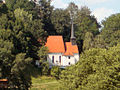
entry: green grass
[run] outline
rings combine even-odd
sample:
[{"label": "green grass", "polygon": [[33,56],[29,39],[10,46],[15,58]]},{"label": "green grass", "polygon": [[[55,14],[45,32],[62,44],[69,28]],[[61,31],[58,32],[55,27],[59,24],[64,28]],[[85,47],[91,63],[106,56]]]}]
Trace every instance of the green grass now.
[{"label": "green grass", "polygon": [[37,77],[32,77],[32,86],[30,90],[58,90],[59,84],[59,83],[55,78],[46,76],[39,76]]}]

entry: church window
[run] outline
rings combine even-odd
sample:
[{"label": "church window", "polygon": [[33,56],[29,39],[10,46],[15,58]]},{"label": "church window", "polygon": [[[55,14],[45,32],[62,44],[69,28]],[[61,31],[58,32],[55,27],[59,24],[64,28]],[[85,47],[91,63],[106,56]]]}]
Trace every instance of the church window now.
[{"label": "church window", "polygon": [[52,63],[54,63],[54,56],[52,56]]},{"label": "church window", "polygon": [[68,59],[70,59],[70,56],[68,56]]},{"label": "church window", "polygon": [[61,63],[61,56],[59,56],[59,63]]}]

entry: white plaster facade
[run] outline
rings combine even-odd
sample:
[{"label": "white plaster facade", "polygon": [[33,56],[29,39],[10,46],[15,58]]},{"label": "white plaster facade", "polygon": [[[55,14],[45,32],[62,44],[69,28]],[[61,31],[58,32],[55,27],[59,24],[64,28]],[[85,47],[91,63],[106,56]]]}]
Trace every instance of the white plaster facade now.
[{"label": "white plaster facade", "polygon": [[79,54],[75,54],[72,56],[64,56],[63,53],[49,53],[47,58],[47,62],[48,61],[50,66],[68,66],[73,65],[78,62],[79,58]]},{"label": "white plaster facade", "polygon": [[[60,53],[49,53],[47,58],[47,62],[48,61],[50,66],[58,65],[59,66],[63,64],[63,59],[62,55],[64,54]],[[61,59],[60,60],[60,58],[61,58]],[[53,61],[53,59],[54,59],[54,60]]]}]

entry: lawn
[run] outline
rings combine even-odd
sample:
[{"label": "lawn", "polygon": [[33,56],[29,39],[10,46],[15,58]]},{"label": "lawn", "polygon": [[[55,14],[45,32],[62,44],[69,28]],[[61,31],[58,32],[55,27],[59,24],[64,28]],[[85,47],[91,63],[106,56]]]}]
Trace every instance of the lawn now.
[{"label": "lawn", "polygon": [[48,76],[37,76],[39,77],[34,78],[36,77],[32,77],[32,86],[30,90],[58,90],[59,84],[59,83],[55,78]]}]

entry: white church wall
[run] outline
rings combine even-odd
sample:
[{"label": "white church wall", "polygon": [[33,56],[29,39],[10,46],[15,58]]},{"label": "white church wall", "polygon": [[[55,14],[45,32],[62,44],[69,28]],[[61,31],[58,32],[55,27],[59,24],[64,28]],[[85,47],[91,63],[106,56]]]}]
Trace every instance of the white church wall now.
[{"label": "white church wall", "polygon": [[63,56],[63,66],[69,66],[75,64],[75,60],[74,56]]},{"label": "white church wall", "polygon": [[76,61],[74,62],[78,62],[79,60],[79,55],[80,54],[76,53],[74,55]]},{"label": "white church wall", "polygon": [[[62,53],[49,53],[47,58],[47,62],[48,61],[50,66],[53,65],[51,66],[58,65],[59,66],[63,64],[63,60]],[[53,59],[54,57],[54,61]],[[61,59],[60,60],[60,58],[61,58]]]},{"label": "white church wall", "polygon": [[[63,53],[49,53],[47,58],[47,62],[48,61],[50,66],[56,66],[54,65],[63,66],[69,66],[74,64],[78,62],[79,60],[79,54],[74,54],[74,56],[63,56]],[[54,56],[54,62],[52,61],[53,59]],[[61,61],[60,59],[61,56]]]}]

